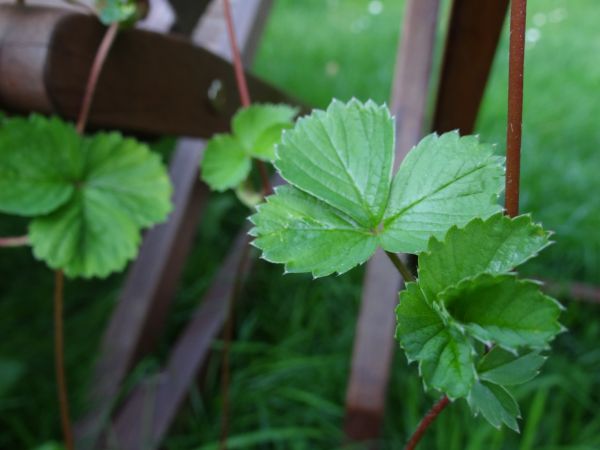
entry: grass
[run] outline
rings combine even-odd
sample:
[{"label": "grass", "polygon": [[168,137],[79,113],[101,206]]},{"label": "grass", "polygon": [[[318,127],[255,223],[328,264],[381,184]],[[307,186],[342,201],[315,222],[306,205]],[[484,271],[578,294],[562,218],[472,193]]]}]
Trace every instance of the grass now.
[{"label": "grass", "polygon": [[[237,313],[237,338],[232,349],[232,448],[261,449],[337,449],[342,441],[343,405],[363,271],[357,270],[341,277],[313,281],[302,275],[281,276],[282,268],[260,263],[249,283]],[[600,49],[596,17],[600,9],[596,0],[530,0],[530,41],[527,51],[523,170],[523,209],[555,231],[557,244],[528,272],[550,277],[600,283],[600,176],[600,130],[595,123],[599,114],[600,65],[594,57]],[[254,68],[257,73],[314,105],[324,108],[332,97],[386,100],[389,94],[402,1],[386,0],[380,14],[368,14],[369,5],[376,3],[363,0],[277,0]],[[479,419],[472,420],[462,401],[443,412],[421,449],[456,449],[583,450],[600,448],[600,419],[596,414],[600,401],[600,322],[597,307],[569,302],[564,321],[571,331],[561,336],[541,376],[517,391],[524,417],[521,436],[506,430],[496,431]],[[34,260],[27,249],[1,250],[0,271],[9,282],[0,287],[0,376],[0,448],[32,448],[44,442],[60,439],[52,369],[51,312],[52,274]],[[136,376],[154,372],[164,360],[173,339],[194,310],[245,213],[230,195],[215,196],[205,213],[165,335],[161,337],[157,352],[138,366]],[[115,275],[105,281],[67,283],[67,365],[75,414],[84,411],[86,385],[97,345],[123,278]],[[219,358],[213,358],[164,446],[172,450],[205,450],[216,447],[219,431]],[[408,367],[400,351],[395,355],[386,416],[380,444],[383,449],[399,449],[435,397],[423,393],[414,366]],[[505,32],[477,127],[484,140],[502,145],[505,127],[507,52]],[[17,234],[25,231],[25,222],[1,217],[0,235]]]}]

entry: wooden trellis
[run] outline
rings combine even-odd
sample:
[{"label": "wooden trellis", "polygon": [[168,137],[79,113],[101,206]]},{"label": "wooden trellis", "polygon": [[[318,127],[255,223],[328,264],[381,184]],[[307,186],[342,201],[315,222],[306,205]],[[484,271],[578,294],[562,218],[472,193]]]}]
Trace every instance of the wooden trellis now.
[{"label": "wooden trellis", "polygon": [[[142,29],[122,31],[117,38],[102,73],[90,117],[90,127],[108,127],[145,135],[169,134],[189,137],[180,139],[169,170],[175,187],[174,199],[175,209],[167,222],[147,232],[137,259],[130,268],[115,310],[106,331],[92,385],[92,411],[78,425],[78,441],[81,449],[108,437],[124,449],[158,448],[209,353],[211,343],[221,329],[234,285],[232,278],[246,248],[245,228],[241,230],[193,318],[181,334],[157,380],[140,384],[119,405],[114,405],[125,377],[139,359],[150,352],[163,327],[202,210],[209,193],[197,176],[204,138],[228,129],[231,116],[239,106],[219,2],[174,0],[174,23],[148,20]],[[391,102],[397,121],[396,165],[427,129],[441,132],[457,128],[465,134],[472,131],[507,10],[508,0],[454,0],[446,39],[431,125],[426,119],[432,84],[431,70],[438,26],[439,0],[408,0]],[[34,6],[0,5],[0,97],[4,110],[56,114],[72,119],[77,115],[91,61],[102,36],[103,28],[92,18],[76,10]],[[393,354],[394,309],[401,280],[387,260],[379,252],[367,267],[347,394],[346,433],[353,440],[376,440],[385,405],[388,374]],[[236,26],[244,52],[245,63],[250,61],[271,3],[267,0],[246,0],[235,3]],[[255,101],[295,102],[277,90],[248,74],[250,90]],[[167,34],[172,29],[191,36],[191,40]],[[150,420],[142,412],[153,404]],[[169,9],[165,0],[153,2]]]}]

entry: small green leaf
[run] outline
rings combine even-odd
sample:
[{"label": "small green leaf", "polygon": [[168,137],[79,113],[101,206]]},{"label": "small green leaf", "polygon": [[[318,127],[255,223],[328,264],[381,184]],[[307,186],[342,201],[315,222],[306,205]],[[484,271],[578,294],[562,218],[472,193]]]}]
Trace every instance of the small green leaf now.
[{"label": "small green leaf", "polygon": [[521,355],[516,355],[499,347],[494,347],[492,350],[482,357],[477,366],[477,371],[479,375],[480,379],[499,385],[515,385],[522,384],[534,378],[539,372],[546,359],[537,352],[531,352]]},{"label": "small green leaf", "polygon": [[137,5],[135,0],[96,0],[96,5],[100,21],[105,25],[109,25],[113,23],[127,23],[135,20],[137,13]]},{"label": "small green leaf", "polygon": [[520,280],[511,274],[497,275],[483,274],[473,278],[466,279],[460,283],[443,291],[439,296],[452,318],[464,326],[469,334],[485,343],[496,343],[506,349],[515,350],[521,347],[544,349],[561,329],[558,319],[561,309],[559,303],[541,292],[537,283],[529,280]]},{"label": "small green leaf", "polygon": [[519,432],[517,420],[520,416],[520,411],[517,403],[511,394],[503,387],[483,381],[475,383],[467,399],[472,411],[476,416],[480,413],[493,427],[500,428],[503,423],[513,430]]},{"label": "small green leaf", "polygon": [[502,209],[496,202],[503,185],[503,158],[494,155],[492,146],[481,144],[476,136],[460,137],[456,131],[439,136],[435,134],[426,137],[407,155],[393,181],[390,197],[383,223],[385,231],[382,236],[382,245],[385,250],[394,252],[417,253],[426,249],[430,236],[441,238],[452,225],[464,225],[475,217],[486,217]]},{"label": "small green leaf", "polygon": [[74,188],[73,182],[77,181],[82,168],[82,159],[79,147],[79,137],[73,127],[55,118],[49,119],[34,115],[27,119],[18,117],[5,120],[0,131],[0,212],[25,216],[33,216],[50,212],[66,202],[72,195]]},{"label": "small green leaf", "polygon": [[427,303],[417,283],[412,282],[406,284],[406,290],[401,292],[399,304],[396,309],[397,324],[396,337],[405,351],[409,361],[418,360],[421,373],[426,386],[437,389],[445,393],[452,399],[467,396],[475,380],[475,372],[472,346],[465,337],[456,329],[445,324],[441,317],[440,313]]},{"label": "small green leaf", "polygon": [[549,233],[545,232],[541,226],[534,224],[527,214],[512,219],[501,214],[496,214],[485,220],[475,219],[462,228],[454,227],[449,229],[442,242],[433,237],[429,243],[428,251],[419,256],[419,282],[427,297],[431,301],[445,288],[456,284],[466,278],[475,276],[482,273],[498,274],[506,273],[534,256],[549,244]]},{"label": "small green leaf", "polygon": [[297,113],[297,109],[284,105],[257,104],[240,110],[234,117],[232,125],[233,135],[225,134],[216,135],[207,145],[201,167],[201,177],[213,190],[220,191],[238,187],[248,176],[251,169],[251,157],[266,161],[273,161],[275,154],[275,145],[281,138],[282,131],[291,127],[293,118]]},{"label": "small green leaf", "polygon": [[267,198],[267,202],[258,206],[258,212],[249,219],[256,225],[249,234],[257,237],[252,244],[263,251],[263,258],[271,262],[285,263],[286,272],[301,272],[312,271],[315,276],[324,276],[336,272],[344,272],[368,259],[374,253],[377,243],[376,237],[356,229],[355,224],[336,209],[323,204],[309,195],[291,186],[283,186],[276,189],[276,194]]},{"label": "small green leaf", "polygon": [[286,105],[262,104],[255,104],[241,110],[233,117],[232,124],[233,133],[238,139],[249,155],[268,161],[272,161],[275,156],[275,145],[281,138],[281,133],[283,130],[291,127],[293,119],[299,111],[295,108]]},{"label": "small green leaf", "polygon": [[246,153],[236,138],[228,135],[217,135],[209,141],[206,147],[202,163],[201,177],[213,190],[222,191],[236,186],[246,179],[251,169],[251,160]]}]

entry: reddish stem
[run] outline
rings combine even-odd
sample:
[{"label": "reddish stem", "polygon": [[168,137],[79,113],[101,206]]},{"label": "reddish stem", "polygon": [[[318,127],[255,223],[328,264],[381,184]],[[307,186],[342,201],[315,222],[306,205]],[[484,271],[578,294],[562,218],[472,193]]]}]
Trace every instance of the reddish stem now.
[{"label": "reddish stem", "polygon": [[518,215],[519,207],[520,165],[522,130],[523,88],[524,57],[527,0],[511,0],[510,25],[509,74],[508,101],[507,147],[505,201],[506,213],[511,217]]},{"label": "reddish stem", "polygon": [[[62,270],[56,270],[55,275],[54,308],[54,342],[55,366],[61,423],[66,450],[74,450],[73,435],[69,409],[68,393],[64,361],[64,326],[63,322],[64,276]],[[118,29],[118,23],[113,23],[108,28],[105,33],[95,56],[86,85],[81,109],[78,117],[76,126],[77,132],[82,135],[86,127],[98,80],[107,56],[116,36]]]},{"label": "reddish stem", "polygon": [[86,85],[80,113],[77,121],[76,128],[79,134],[83,134],[87,123],[97,84],[99,77],[110,49],[116,37],[119,25],[118,23],[113,23],[108,28],[105,33],[95,56]]},{"label": "reddish stem", "polygon": [[8,237],[1,237],[0,240],[0,247],[15,247],[24,246],[29,244],[29,241],[28,236],[24,235],[26,236]]},{"label": "reddish stem", "polygon": [[70,419],[68,395],[64,361],[64,337],[63,314],[63,303],[64,277],[62,271],[58,270],[55,273],[54,308],[54,344],[55,366],[61,423],[65,444],[66,450],[73,450],[74,448],[72,428]]},{"label": "reddish stem", "polygon": [[414,450],[426,431],[430,425],[444,409],[449,403],[449,399],[446,395],[435,404],[423,418],[420,423],[417,429],[411,437],[408,443],[405,448],[405,450]]},{"label": "reddish stem", "polygon": [[[229,0],[223,0],[225,18],[232,56],[236,81],[242,106],[246,107],[250,106],[251,102],[241,56],[239,48],[237,44],[235,29]],[[256,165],[260,175],[263,187],[263,193],[265,196],[273,193],[273,189],[270,182],[267,168],[264,162],[256,160]]]}]

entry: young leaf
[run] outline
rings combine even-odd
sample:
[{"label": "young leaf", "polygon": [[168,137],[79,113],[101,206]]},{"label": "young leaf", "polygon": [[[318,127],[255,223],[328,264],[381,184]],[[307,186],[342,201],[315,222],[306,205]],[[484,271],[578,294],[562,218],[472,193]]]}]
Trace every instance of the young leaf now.
[{"label": "young leaf", "polygon": [[433,237],[429,243],[428,251],[421,254],[419,258],[419,284],[431,302],[436,295],[449,286],[455,285],[464,279],[483,273],[497,274],[506,273],[536,255],[549,244],[549,233],[545,232],[541,226],[534,224],[527,214],[512,219],[501,214],[496,214],[485,220],[475,218],[463,228],[451,227],[442,242]]},{"label": "young leaf", "polygon": [[303,272],[312,271],[315,276],[325,276],[337,271],[341,273],[363,262],[371,256],[377,245],[376,237],[357,229],[353,221],[334,208],[320,203],[313,197],[291,186],[283,186],[276,189],[277,194],[267,198],[267,202],[258,206],[258,212],[251,219],[255,226],[250,234],[256,236],[256,230],[262,230],[253,243],[256,247],[265,249],[262,257],[270,262],[285,263],[286,272]]},{"label": "young leaf", "polygon": [[469,334],[485,343],[493,342],[508,350],[516,350],[520,347],[542,349],[547,347],[548,343],[561,329],[558,319],[561,309],[557,301],[541,293],[538,283],[528,280],[520,280],[511,274],[498,275],[482,274],[477,277],[466,279],[460,283],[443,291],[439,296],[451,317],[464,326]]},{"label": "young leaf", "polygon": [[441,238],[452,225],[463,225],[475,217],[485,217],[502,209],[497,203],[497,196],[503,182],[502,158],[494,155],[492,146],[481,144],[476,136],[460,137],[456,131],[438,136],[434,134],[426,137],[407,155],[393,181],[390,197],[383,223],[385,231],[382,235],[382,245],[386,250],[394,252],[417,253],[426,249],[430,236]]},{"label": "young leaf", "polygon": [[477,371],[480,379],[499,385],[515,385],[522,384],[534,378],[539,372],[546,359],[537,352],[530,352],[523,355],[516,355],[499,347],[495,347],[489,352],[483,356],[477,365]]},{"label": "young leaf", "polygon": [[127,23],[135,21],[138,7],[135,0],[96,0],[96,7],[100,21],[105,25],[109,25],[113,23]]},{"label": "young leaf", "polygon": [[[417,155],[407,159],[407,169],[401,168],[392,187],[391,179],[394,155],[394,122],[385,106],[378,106],[370,101],[365,104],[353,100],[346,104],[334,100],[326,111],[315,111],[308,117],[300,119],[293,130],[284,133],[282,141],[277,147],[276,167],[289,183],[313,198],[315,208],[334,209],[337,216],[347,217],[347,226],[354,227],[353,239],[362,236],[364,249],[382,246],[385,250],[416,252],[423,250],[430,235],[441,236],[451,225],[466,223],[473,215],[488,215],[499,209],[495,201],[501,186],[502,167],[499,158],[492,156],[489,147],[478,145],[474,139],[459,139],[457,135],[427,138],[412,151]],[[447,163],[454,170],[450,176],[443,176],[441,183],[431,183],[412,176],[412,171],[419,171],[424,178],[432,178],[425,170],[426,166],[441,167],[435,160],[447,158],[450,150],[466,157],[469,171],[463,172],[458,165]],[[261,227],[260,210],[251,220],[256,224],[252,234],[258,237],[255,245],[266,253],[272,251],[269,246],[276,241],[259,239],[266,233],[283,236],[304,225],[292,226],[293,217],[269,228]],[[337,258],[332,254],[325,271],[318,256],[304,255],[304,260],[313,260],[318,267],[305,264],[299,270],[312,272],[316,275],[336,272],[341,273],[353,267],[345,258],[346,252],[340,252]],[[425,212],[435,205],[441,206],[441,215]],[[370,256],[361,253],[361,257],[351,259],[352,264],[358,264]],[[287,263],[286,257],[297,258],[290,251],[285,257],[282,253],[279,262]],[[306,249],[319,248],[320,242],[304,244]],[[321,236],[320,232],[304,237],[310,239]],[[354,240],[348,244],[355,248],[359,243]]]},{"label": "young leaf", "polygon": [[29,118],[11,118],[4,121],[0,134],[0,212],[25,216],[33,216],[50,212],[66,202],[71,196],[82,167],[82,161],[79,145],[79,138],[73,127],[55,118],[49,119],[34,115]]},{"label": "young leaf", "polygon": [[205,149],[205,154],[202,163],[202,178],[213,190],[222,191],[237,186],[245,180],[251,168],[251,160],[237,140],[233,137],[228,135],[218,135],[209,141]]},{"label": "young leaf", "polygon": [[251,157],[271,162],[275,156],[275,144],[280,140],[283,130],[291,127],[292,121],[298,110],[286,105],[257,104],[240,110],[234,117],[232,121],[233,134],[220,134],[211,139],[207,145],[201,167],[201,177],[213,190],[222,191],[236,187],[246,179],[251,169]]},{"label": "young leaf", "polygon": [[406,353],[409,362],[415,360],[419,361],[420,371],[426,386],[437,389],[445,393],[452,399],[467,396],[475,380],[475,369],[473,361],[473,350],[471,345],[465,337],[456,329],[448,325],[443,321],[439,312],[426,302],[423,294],[416,283],[412,282],[406,284],[406,290],[401,292],[399,304],[396,309],[397,323],[396,336]]},{"label": "young leaf", "polygon": [[475,383],[467,399],[472,411],[476,416],[479,412],[493,427],[500,428],[503,423],[518,433],[519,431],[517,420],[520,416],[520,411],[517,403],[513,397],[504,387],[482,381]]}]

